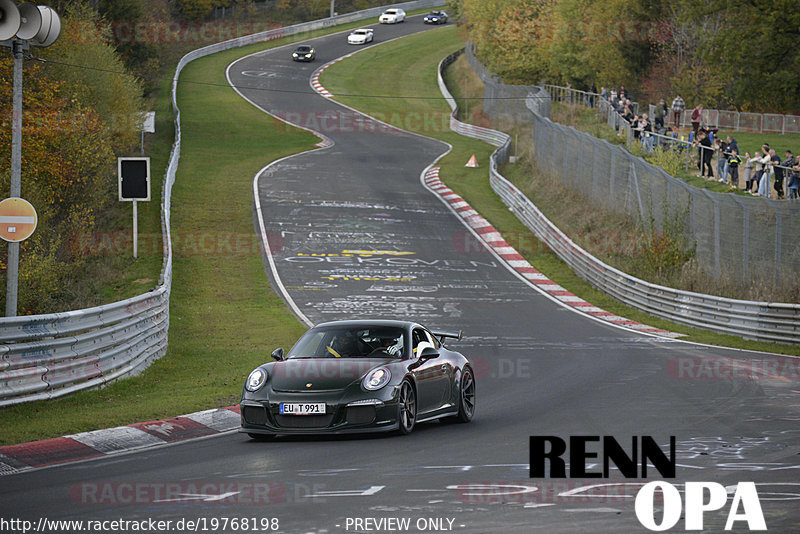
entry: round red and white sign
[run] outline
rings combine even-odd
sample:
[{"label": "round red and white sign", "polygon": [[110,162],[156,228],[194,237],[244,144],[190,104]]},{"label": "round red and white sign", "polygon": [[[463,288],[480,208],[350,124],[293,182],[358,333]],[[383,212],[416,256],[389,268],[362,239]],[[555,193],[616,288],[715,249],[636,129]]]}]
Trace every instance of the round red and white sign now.
[{"label": "round red and white sign", "polygon": [[2,200],[0,203],[0,238],[9,242],[19,242],[24,240],[31,236],[36,227],[38,219],[35,208],[27,201],[21,198],[13,197]]}]

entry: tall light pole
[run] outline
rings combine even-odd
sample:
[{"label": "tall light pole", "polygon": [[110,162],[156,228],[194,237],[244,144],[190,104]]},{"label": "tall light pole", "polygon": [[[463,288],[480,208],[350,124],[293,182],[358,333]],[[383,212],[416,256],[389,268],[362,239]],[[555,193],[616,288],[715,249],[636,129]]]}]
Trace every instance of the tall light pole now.
[{"label": "tall light pole", "polygon": [[335,0],[331,0],[330,9],[330,16],[331,18],[335,16]]},{"label": "tall light pole", "polygon": [[[14,59],[13,86],[10,198],[19,198],[21,194],[22,107],[23,69],[23,53],[30,45],[41,46],[49,46],[59,37],[61,25],[57,13],[50,7],[37,5],[27,2],[18,6],[10,0],[0,0],[0,45],[11,48]],[[17,306],[19,265],[19,242],[27,236],[18,240],[14,239],[8,240],[7,290],[5,315],[9,317],[17,315]],[[12,216],[5,219],[0,216],[0,222],[9,225],[18,224],[13,220],[22,218]]]}]

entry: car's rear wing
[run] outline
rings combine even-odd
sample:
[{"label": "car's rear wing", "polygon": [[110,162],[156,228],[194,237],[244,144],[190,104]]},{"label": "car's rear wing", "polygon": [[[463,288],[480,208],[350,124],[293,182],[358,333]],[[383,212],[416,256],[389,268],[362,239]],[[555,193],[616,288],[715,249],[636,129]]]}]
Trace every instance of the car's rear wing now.
[{"label": "car's rear wing", "polygon": [[458,332],[436,331],[432,331],[433,335],[439,338],[443,344],[445,338],[450,338],[458,340],[462,340],[463,331],[459,330]]}]

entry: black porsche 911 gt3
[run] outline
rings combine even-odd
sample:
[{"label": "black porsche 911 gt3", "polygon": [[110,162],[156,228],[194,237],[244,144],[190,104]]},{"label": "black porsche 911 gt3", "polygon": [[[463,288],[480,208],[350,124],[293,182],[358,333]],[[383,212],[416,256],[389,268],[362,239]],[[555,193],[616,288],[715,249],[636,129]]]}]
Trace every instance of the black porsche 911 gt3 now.
[{"label": "black porsche 911 gt3", "polygon": [[417,423],[438,419],[443,421],[469,422],[475,411],[475,374],[469,362],[462,354],[446,348],[442,341],[447,338],[460,339],[462,333],[432,332],[417,323],[385,320],[353,320],[322,323],[308,330],[287,354],[280,348],[271,353],[276,361],[263,364],[251,372],[244,385],[241,401],[241,431],[256,439],[268,439],[281,434],[358,433],[381,431],[397,431],[402,434],[409,434]]},{"label": "black porsche 911 gt3", "polygon": [[313,62],[316,57],[316,53],[313,47],[306,45],[301,45],[296,48],[292,54],[293,61]]}]

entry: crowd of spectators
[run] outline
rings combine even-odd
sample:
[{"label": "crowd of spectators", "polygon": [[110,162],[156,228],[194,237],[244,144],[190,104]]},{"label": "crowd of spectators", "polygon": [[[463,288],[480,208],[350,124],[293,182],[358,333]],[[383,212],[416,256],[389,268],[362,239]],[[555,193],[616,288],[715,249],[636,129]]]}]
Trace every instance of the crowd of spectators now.
[{"label": "crowd of spectators", "polygon": [[[739,189],[740,180],[739,173],[739,166],[743,165],[742,181],[744,182],[744,191],[755,196],[770,197],[773,188],[778,199],[786,198],[787,190],[789,199],[800,199],[798,192],[800,188],[800,160],[790,150],[786,150],[783,160],[777,153],[775,149],[766,144],[752,154],[746,151],[742,157],[737,141],[729,135],[723,140],[719,136],[711,143],[709,134],[701,130],[691,145],[698,149],[698,167],[700,175],[729,185],[732,190]],[[716,176],[712,171],[711,160],[717,156]]]},{"label": "crowd of spectators", "polygon": [[[744,191],[755,196],[771,197],[771,185],[778,198],[800,199],[800,158],[787,149],[783,159],[767,144],[762,145],[761,150],[741,155],[737,141],[729,134],[724,141],[721,137],[714,138],[714,132],[702,128],[703,105],[698,105],[691,112],[690,119],[692,127],[688,143],[698,151],[698,168],[701,177],[729,184],[732,190],[739,189],[740,180],[739,167],[744,167],[741,178],[744,183]],[[652,120],[647,113],[635,114],[634,106],[626,89],[622,85],[618,91],[601,87],[599,98],[605,100],[611,108],[630,124],[634,139],[640,142],[647,152],[655,149],[658,136],[677,138],[682,116],[687,111],[684,99],[679,95],[674,98],[670,107],[663,98],[656,105]],[[711,163],[715,156],[717,161],[716,174]],[[671,111],[672,126],[668,125]]]},{"label": "crowd of spectators", "polygon": [[620,86],[619,91],[602,88],[599,97],[607,101],[609,106],[625,120],[631,127],[634,139],[638,140],[648,152],[655,149],[657,142],[657,136],[673,137],[677,135],[673,128],[667,124],[669,109],[663,99],[659,101],[652,118],[646,113],[639,114],[635,112],[636,108],[624,86]]}]

